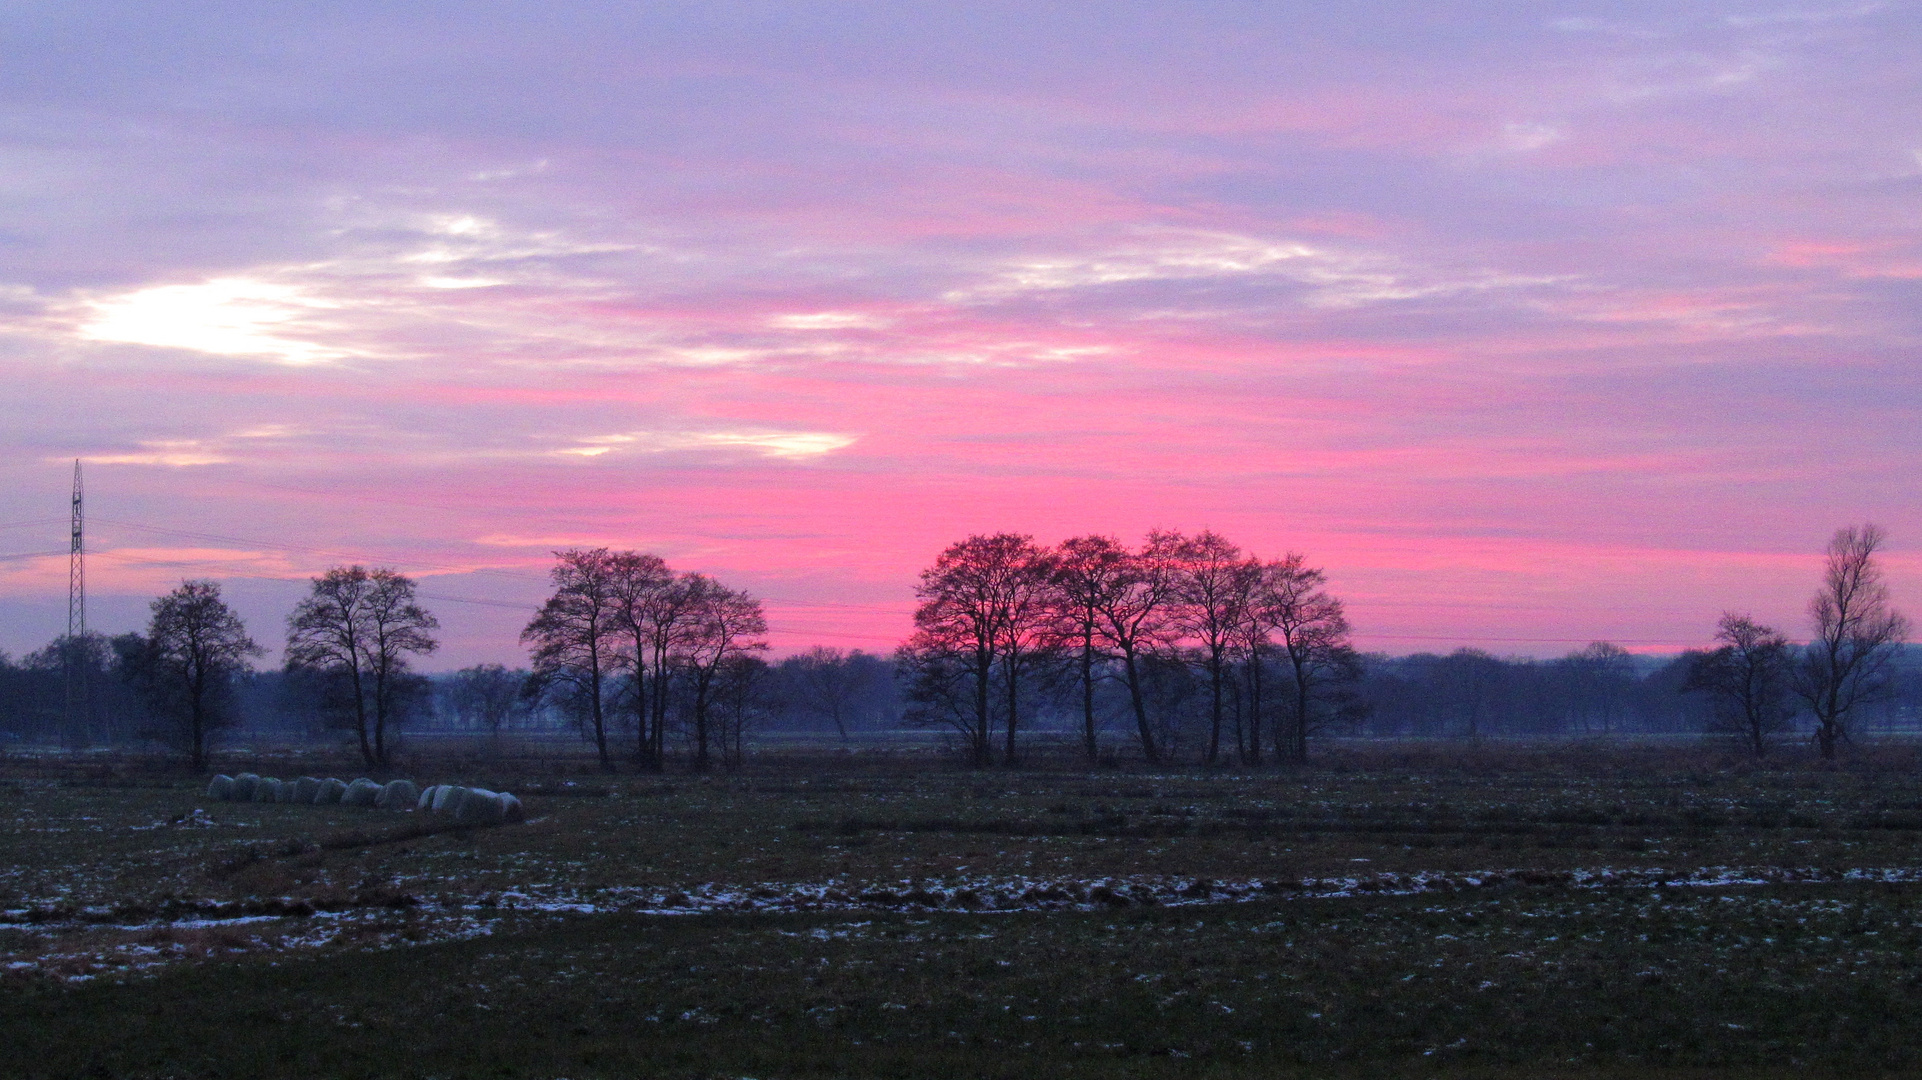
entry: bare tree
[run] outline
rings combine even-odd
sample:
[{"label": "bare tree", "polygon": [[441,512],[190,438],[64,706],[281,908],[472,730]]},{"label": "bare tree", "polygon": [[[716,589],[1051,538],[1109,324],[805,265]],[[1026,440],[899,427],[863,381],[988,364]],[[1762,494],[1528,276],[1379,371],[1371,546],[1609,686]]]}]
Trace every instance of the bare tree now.
[{"label": "bare tree", "polygon": [[1911,628],[1908,620],[1890,606],[1890,593],[1881,568],[1873,556],[1887,539],[1884,531],[1872,524],[1838,529],[1827,546],[1823,584],[1808,606],[1814,637],[1804,651],[1793,682],[1795,692],[1807,703],[1817,722],[1816,739],[1823,759],[1834,760],[1839,744],[1848,738],[1848,721],[1856,708],[1886,690],[1886,668]]},{"label": "bare tree", "polygon": [[1360,678],[1360,661],[1350,642],[1350,630],[1341,602],[1322,589],[1327,579],[1321,570],[1307,567],[1303,556],[1292,552],[1279,561],[1263,564],[1261,586],[1255,601],[1259,619],[1273,637],[1291,682],[1290,706],[1276,740],[1277,755],[1295,765],[1307,761],[1307,737],[1351,704],[1345,690]]},{"label": "bare tree", "polygon": [[390,569],[377,568],[369,573],[371,588],[367,595],[366,665],[371,674],[374,703],[373,747],[376,765],[388,765],[387,729],[400,715],[400,704],[414,687],[408,685],[408,654],[423,655],[437,651],[438,642],[431,633],[439,628],[438,620],[417,603],[415,581]]},{"label": "bare tree", "polygon": [[745,742],[747,734],[768,712],[768,702],[762,692],[770,669],[760,657],[745,653],[736,653],[721,662],[713,687],[713,711],[722,752],[723,768],[731,771],[741,767],[745,759]]},{"label": "bare tree", "polygon": [[531,678],[528,672],[509,669],[497,662],[463,668],[449,676],[442,692],[443,699],[461,724],[487,732],[490,753],[499,755],[502,732],[518,718],[524,717],[530,706],[529,692]]},{"label": "bare tree", "polygon": [[1104,613],[1114,607],[1130,587],[1134,570],[1131,553],[1117,541],[1101,535],[1069,538],[1054,549],[1052,582],[1056,641],[1074,656],[1081,703],[1084,752],[1090,762],[1098,758],[1097,725],[1095,694],[1098,666],[1108,658],[1103,643]]},{"label": "bare tree", "polygon": [[1603,735],[1612,734],[1626,698],[1636,680],[1632,656],[1618,644],[1597,640],[1555,662],[1567,676],[1568,707],[1577,727],[1586,734],[1597,721]]},{"label": "bare tree", "polygon": [[1459,721],[1460,736],[1473,741],[1481,738],[1491,710],[1491,699],[1502,675],[1502,662],[1487,652],[1479,649],[1461,648],[1445,656],[1433,658],[1428,673],[1432,697],[1431,706],[1436,708],[1439,733],[1446,733],[1450,714]]},{"label": "bare tree", "polygon": [[684,586],[691,598],[689,628],[685,638],[685,662],[693,692],[692,708],[695,746],[694,769],[705,772],[710,766],[710,708],[718,679],[730,661],[766,650],[767,623],[760,602],[745,592],[730,589],[704,575],[694,574],[685,577]]},{"label": "bare tree", "polygon": [[604,699],[607,681],[620,665],[618,626],[622,604],[615,580],[613,557],[607,548],[559,550],[550,576],[556,591],[521,634],[521,642],[532,645],[533,676],[545,687],[563,687],[573,691],[582,704],[603,770],[614,771],[608,745]]},{"label": "bare tree", "polygon": [[1119,658],[1144,759],[1157,764],[1162,758],[1154,727],[1149,716],[1143,678],[1143,657],[1167,646],[1173,631],[1171,607],[1176,595],[1178,549],[1182,539],[1177,532],[1152,531],[1140,552],[1128,553],[1122,574],[1100,605],[1100,632],[1107,647]]},{"label": "bare tree", "polygon": [[1682,691],[1710,693],[1725,724],[1743,735],[1758,758],[1767,751],[1766,735],[1785,726],[1791,714],[1788,705],[1792,664],[1790,644],[1783,635],[1743,614],[1724,613],[1718,624],[1716,639],[1724,644],[1712,651],[1692,654]]},{"label": "bare tree", "polygon": [[193,770],[202,771],[206,767],[208,734],[222,718],[217,714],[234,675],[246,669],[248,659],[265,651],[246,635],[244,624],[221,599],[218,583],[207,580],[188,580],[168,594],[151,602],[152,615],[146,641],[156,698],[169,706],[186,727]]},{"label": "bare tree", "polygon": [[[1219,757],[1224,716],[1224,697],[1230,654],[1253,598],[1252,585],[1257,574],[1238,546],[1210,530],[1181,540],[1176,545],[1176,620],[1182,632],[1199,643],[1199,658],[1208,678],[1210,695],[1210,731],[1204,759],[1212,765]],[[1245,735],[1237,731],[1238,755],[1245,760],[1247,753]]]},{"label": "bare tree", "polygon": [[700,597],[690,575],[676,575],[659,556],[628,552],[619,555],[617,579],[621,602],[620,621],[632,643],[635,675],[637,757],[643,768],[658,772],[665,768],[666,735],[673,678],[695,624]]},{"label": "bare tree", "polygon": [[1035,545],[1030,537],[1023,536],[1007,556],[1011,564],[1001,579],[1000,659],[1005,700],[1005,731],[1003,761],[1012,766],[1017,760],[1017,731],[1020,725],[1022,692],[1026,677],[1038,669],[1044,671],[1055,654],[1050,588],[1053,571],[1051,554]]},{"label": "bare tree", "polygon": [[850,661],[851,655],[837,648],[816,646],[784,663],[800,692],[796,703],[804,710],[827,720],[833,725],[843,744],[850,739],[847,724],[855,704],[868,687],[873,673],[867,668]]},{"label": "bare tree", "polygon": [[[1010,622],[1017,617],[1009,598],[1027,588],[1018,582],[1034,581],[1037,550],[1028,536],[1014,534],[974,535],[947,548],[923,574],[916,591],[922,602],[914,614],[916,632],[902,652],[903,670],[927,685],[910,687],[910,698],[923,703],[953,701],[951,682],[958,676],[965,680],[972,706],[966,715],[949,718],[961,722],[973,762],[980,767],[992,763],[993,682],[999,661],[1006,657],[1010,641],[1023,632],[1011,629]],[[1016,723],[1018,672],[1008,672],[1010,738]],[[1038,621],[1041,615],[1038,583],[1030,617]]]},{"label": "bare tree", "polygon": [[438,628],[437,620],[416,603],[414,581],[388,568],[369,570],[358,565],[332,568],[312,581],[310,594],[289,616],[287,665],[337,673],[346,680],[353,708],[356,732],[364,760],[371,767],[385,767],[388,762],[387,729],[395,718],[406,687],[407,653],[429,653],[438,647],[430,632]]}]

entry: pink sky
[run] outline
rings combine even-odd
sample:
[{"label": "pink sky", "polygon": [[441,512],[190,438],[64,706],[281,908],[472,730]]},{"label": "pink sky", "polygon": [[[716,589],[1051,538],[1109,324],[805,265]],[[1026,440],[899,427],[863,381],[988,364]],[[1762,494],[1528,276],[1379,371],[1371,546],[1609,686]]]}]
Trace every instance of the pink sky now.
[{"label": "pink sky", "polygon": [[524,659],[516,642],[555,546],[593,543],[650,550],[765,596],[777,646],[889,648],[905,633],[916,571],[971,531],[1140,536],[1151,528],[1216,529],[1263,556],[1298,549],[1326,568],[1367,649],[1559,654],[1595,638],[1660,652],[1704,642],[1726,608],[1799,631],[1824,540],[1844,523],[1883,524],[1899,603],[1922,608],[1918,315],[1922,310],[1922,99],[1912,55],[1922,27],[1906,5],[1616,4],[1554,13],[1479,5],[1100,4],[556,5],[541,11],[471,4],[155,14],[144,5],[62,5],[9,27],[0,90],[1,555],[0,648],[24,653],[65,626],[64,518],[72,459],[88,462],[93,627],[138,629],[149,598],[188,575],[220,578],[261,640],[274,644],[307,576],[344,559],[386,563],[419,575],[447,639],[431,667]]}]

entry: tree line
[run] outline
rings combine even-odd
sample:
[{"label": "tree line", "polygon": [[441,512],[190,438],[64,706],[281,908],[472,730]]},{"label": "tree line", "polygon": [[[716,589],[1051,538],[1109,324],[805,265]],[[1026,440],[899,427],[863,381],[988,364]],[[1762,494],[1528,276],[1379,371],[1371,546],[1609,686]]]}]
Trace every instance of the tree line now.
[{"label": "tree line", "polygon": [[[1475,649],[1397,657],[1356,652],[1342,604],[1301,554],[1257,559],[1216,533],[1153,532],[1135,548],[1104,536],[1075,537],[1047,547],[1022,534],[975,535],[948,547],[920,577],[914,634],[890,657],[819,648],[769,664],[760,602],[705,575],[675,571],[656,555],[599,548],[556,552],[551,595],[521,635],[533,658],[529,671],[492,664],[426,677],[410,665],[437,648],[438,621],[418,603],[413,580],[388,568],[336,567],[317,577],[287,620],[287,664],[271,673],[249,670],[261,650],[209,581],[189,581],[153,602],[146,632],[58,640],[16,662],[0,654],[0,738],[76,745],[161,741],[203,766],[211,734],[245,710],[290,732],[348,731],[371,769],[390,763],[396,729],[439,715],[472,732],[567,726],[591,743],[605,769],[620,756],[657,771],[680,749],[694,769],[740,765],[753,730],[875,731],[905,723],[946,728],[971,763],[1016,762],[1040,739],[1103,760],[1127,749],[1147,762],[1301,762],[1315,732],[1387,737],[1605,736],[1630,732],[1726,732],[1760,755],[1799,726],[1830,759],[1873,717],[1922,719],[1922,654],[1903,646],[1911,626],[1895,608],[1877,554],[1886,537],[1872,525],[1839,530],[1828,546],[1803,645],[1746,614],[1723,613],[1713,647],[1652,659],[1600,641],[1555,660],[1504,659]],[[67,675],[78,674],[83,710],[69,708]]]}]

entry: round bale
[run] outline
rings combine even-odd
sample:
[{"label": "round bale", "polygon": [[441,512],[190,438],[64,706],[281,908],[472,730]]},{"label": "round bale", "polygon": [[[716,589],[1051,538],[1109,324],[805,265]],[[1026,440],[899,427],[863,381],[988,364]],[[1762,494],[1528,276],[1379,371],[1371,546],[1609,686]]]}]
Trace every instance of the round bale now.
[{"label": "round bale", "polygon": [[294,794],[291,801],[302,804],[313,804],[317,793],[321,785],[321,781],[310,776],[303,776],[294,782]]},{"label": "round bale", "polygon": [[411,809],[419,798],[419,789],[411,780],[397,779],[384,786],[378,796],[375,805],[381,809],[398,811]]},{"label": "round bale", "polygon": [[511,793],[501,793],[500,798],[503,804],[503,820],[508,823],[520,823],[526,820],[524,807],[519,799]]},{"label": "round bale", "polygon": [[335,778],[329,778],[320,782],[313,801],[317,805],[330,805],[340,803],[347,788],[345,783]]},{"label": "round bale", "polygon": [[288,780],[280,782],[277,799],[279,803],[289,804],[295,802],[298,786],[296,780]]},{"label": "round bale", "polygon": [[232,797],[233,801],[249,802],[253,801],[255,788],[260,778],[256,773],[244,772],[235,776]]},{"label": "round bale", "polygon": [[277,778],[267,777],[262,777],[255,784],[253,801],[264,803],[278,802],[281,784]]},{"label": "round bale", "polygon": [[383,787],[379,783],[366,778],[358,778],[346,787],[341,800],[342,805],[373,807]]},{"label": "round bale", "polygon": [[436,797],[441,785],[431,785],[421,791],[416,803],[415,809],[425,811],[431,811]]},{"label": "round bale", "polygon": [[212,778],[206,792],[206,798],[222,801],[232,801],[235,783],[233,778],[224,774],[218,774]]},{"label": "round bale", "polygon": [[468,790],[454,812],[454,819],[458,824],[471,825],[499,825],[505,821],[505,803],[498,793],[485,789],[473,788]]},{"label": "round bale", "polygon": [[456,785],[440,785],[430,809],[437,813],[453,813],[457,811],[459,802],[469,789]]}]

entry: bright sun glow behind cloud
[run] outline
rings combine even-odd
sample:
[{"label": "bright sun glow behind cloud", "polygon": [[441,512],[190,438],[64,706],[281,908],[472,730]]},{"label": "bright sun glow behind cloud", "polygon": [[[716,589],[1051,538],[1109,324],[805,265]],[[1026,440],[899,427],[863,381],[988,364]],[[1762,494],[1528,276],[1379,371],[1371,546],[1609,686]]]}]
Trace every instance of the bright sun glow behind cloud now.
[{"label": "bright sun glow behind cloud", "polygon": [[335,306],[293,286],[243,278],[224,278],[193,285],[155,286],[91,303],[91,316],[79,329],[80,336],[89,340],[181,349],[226,356],[262,356],[293,364],[309,364],[339,358],[340,352],[287,334],[311,311]]},{"label": "bright sun glow behind cloud", "polygon": [[619,450],[656,452],[710,448],[747,448],[772,458],[798,460],[816,457],[853,445],[858,439],[853,436],[823,432],[749,430],[705,432],[638,432],[582,437],[576,441],[580,444],[554,452],[561,455],[596,458]]}]

